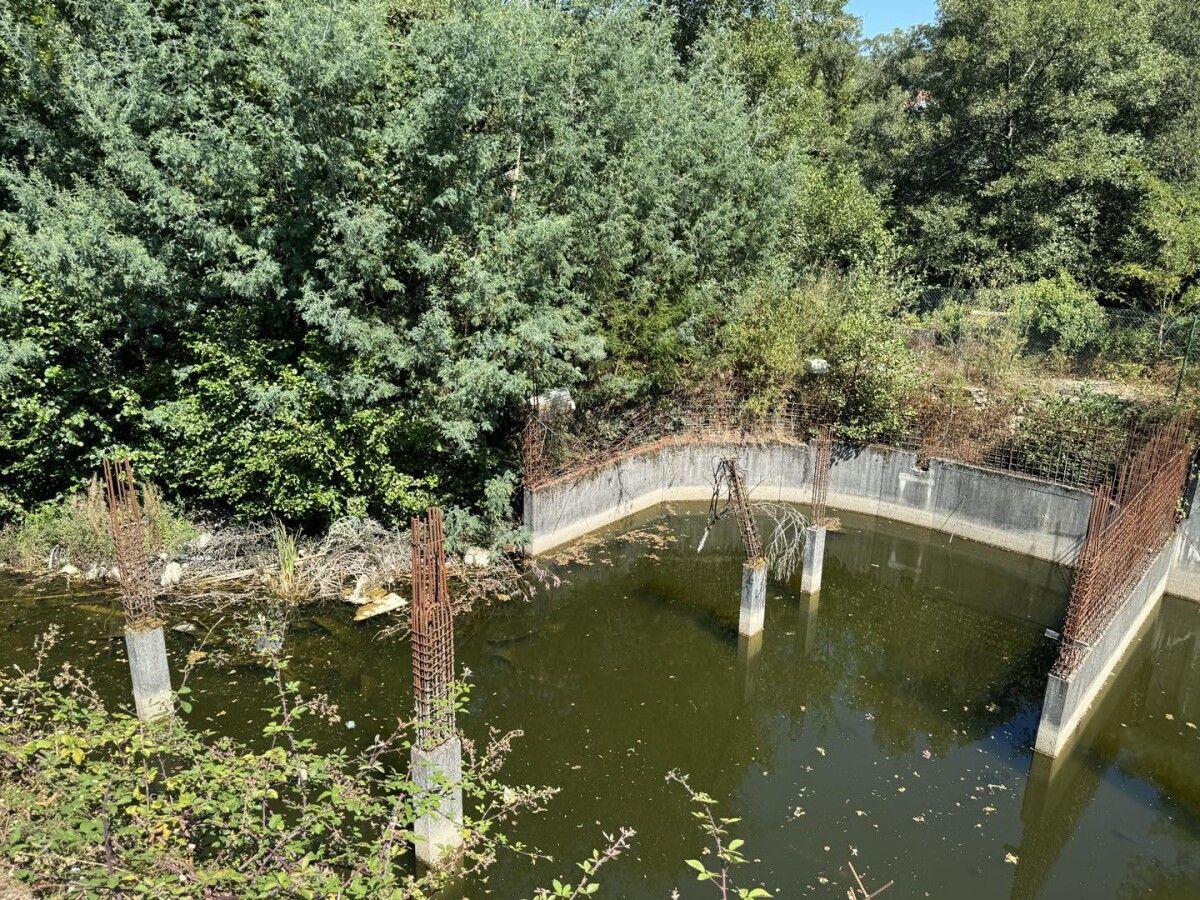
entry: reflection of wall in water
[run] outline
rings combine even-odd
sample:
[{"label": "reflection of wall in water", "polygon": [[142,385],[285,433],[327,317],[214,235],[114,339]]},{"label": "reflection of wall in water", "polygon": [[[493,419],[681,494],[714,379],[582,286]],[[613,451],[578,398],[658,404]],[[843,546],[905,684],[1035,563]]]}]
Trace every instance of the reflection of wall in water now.
[{"label": "reflection of wall in water", "polygon": [[[1064,615],[1070,576],[1070,569],[992,548],[985,545],[879,519],[847,515],[842,520],[845,536],[831,533],[827,547],[827,560],[834,557],[849,572],[860,575],[869,574],[884,584],[936,591],[939,597],[966,604],[993,615],[1026,620],[1045,627],[1060,627]],[[853,530],[854,540],[846,539]]]}]

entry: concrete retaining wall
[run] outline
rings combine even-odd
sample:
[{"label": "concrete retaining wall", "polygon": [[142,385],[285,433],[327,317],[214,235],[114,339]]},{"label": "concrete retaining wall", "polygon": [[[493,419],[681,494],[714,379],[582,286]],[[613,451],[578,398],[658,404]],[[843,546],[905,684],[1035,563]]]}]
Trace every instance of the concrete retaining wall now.
[{"label": "concrete retaining wall", "polygon": [[1178,548],[1178,538],[1172,538],[1161,550],[1103,632],[1092,645],[1077,670],[1067,679],[1051,674],[1048,680],[1035,746],[1037,752],[1056,757],[1068,746],[1083,723],[1100,692],[1156,610],[1165,591]]},{"label": "concrete retaining wall", "polygon": [[[937,459],[924,468],[917,466],[915,453],[875,447],[850,450],[835,449],[828,500],[830,507],[869,514],[929,528],[1050,561],[1072,564],[1086,530],[1091,495],[1083,491]],[[632,453],[597,471],[563,479],[525,492],[525,524],[531,536],[530,553],[538,554],[643,509],[666,501],[705,500],[711,498],[715,462],[724,456],[736,456],[742,464],[755,499],[808,502],[811,490],[812,450],[804,444],[735,445],[683,444],[660,446]]]}]

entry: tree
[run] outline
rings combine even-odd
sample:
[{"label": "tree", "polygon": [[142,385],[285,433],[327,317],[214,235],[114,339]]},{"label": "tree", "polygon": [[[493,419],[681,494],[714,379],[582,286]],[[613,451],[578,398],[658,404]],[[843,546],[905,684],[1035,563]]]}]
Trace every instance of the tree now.
[{"label": "tree", "polygon": [[1103,281],[1130,218],[1136,216],[1146,200],[1144,172],[1154,167],[1151,148],[1170,142],[1180,111],[1192,103],[1173,83],[1188,70],[1184,48],[1167,46],[1160,32],[1161,4],[1140,0],[944,0],[938,24],[913,39],[897,41],[877,64],[900,80],[876,82],[873,97],[890,101],[892,126],[881,129],[878,143],[901,134],[904,150],[890,156],[885,148],[870,149],[873,175],[891,182],[894,216],[913,263],[938,281],[1005,282],[1050,277],[1063,268],[1089,284]]}]

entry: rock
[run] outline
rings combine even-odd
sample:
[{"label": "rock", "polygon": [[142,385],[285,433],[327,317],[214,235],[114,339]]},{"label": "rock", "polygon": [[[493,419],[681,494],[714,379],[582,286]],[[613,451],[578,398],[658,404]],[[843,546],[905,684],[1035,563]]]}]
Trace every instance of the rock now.
[{"label": "rock", "polygon": [[827,374],[830,370],[830,365],[828,361],[822,358],[811,358],[806,361],[807,370],[810,374],[817,375],[822,375]]},{"label": "rock", "polygon": [[213,535],[209,532],[203,532],[194,540],[193,545],[196,550],[201,551],[208,547],[213,542]]},{"label": "rock", "polygon": [[190,635],[196,633],[198,627],[194,624],[189,622],[183,622],[171,627],[173,631]]},{"label": "rock", "polygon": [[170,562],[165,567],[160,578],[160,585],[164,587],[168,587],[176,585],[181,582],[183,573],[182,565],[177,562]]},{"label": "rock", "polygon": [[354,621],[361,621],[385,613],[389,612],[407,605],[408,601],[397,594],[390,593],[379,599],[369,601],[360,606],[354,617]]},{"label": "rock", "polygon": [[104,570],[97,565],[93,564],[85,574],[85,579],[89,581],[93,581],[102,577]]},{"label": "rock", "polygon": [[71,564],[66,564],[58,571],[63,575],[69,578],[78,576],[82,573],[78,568]]},{"label": "rock", "polygon": [[467,567],[482,568],[487,568],[490,564],[490,554],[487,550],[477,547],[472,547],[467,549],[464,555],[464,563]]},{"label": "rock", "polygon": [[121,574],[118,566],[114,565],[105,572],[103,574],[106,579],[114,580],[115,581],[120,579]]}]

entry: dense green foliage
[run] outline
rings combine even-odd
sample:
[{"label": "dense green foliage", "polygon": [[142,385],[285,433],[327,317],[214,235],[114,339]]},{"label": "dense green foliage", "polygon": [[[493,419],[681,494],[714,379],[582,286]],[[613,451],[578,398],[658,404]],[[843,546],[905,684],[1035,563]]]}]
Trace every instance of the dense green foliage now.
[{"label": "dense green foliage", "polygon": [[[279,703],[253,746],[192,728],[179,718],[148,726],[127,712],[107,708],[80,674],[68,668],[55,674],[0,672],[0,853],[27,880],[56,895],[297,897],[368,896],[418,899],[435,895],[448,878],[444,872],[415,873],[410,851],[414,821],[440,803],[439,790],[423,791],[409,778],[409,728],[376,739],[360,753],[320,747],[309,736],[311,720],[337,721],[337,711],[326,700],[301,695],[298,682],[285,681],[286,659],[266,680],[278,689]],[[513,735],[504,735],[467,762],[460,787],[472,801],[473,815],[465,822],[463,866],[468,872],[487,868],[500,848],[524,849],[501,832],[517,811],[539,808],[554,790],[505,786],[497,777]],[[186,687],[177,702],[186,713],[192,707]]]},{"label": "dense green foliage", "polygon": [[496,538],[517,486],[516,436],[526,400],[549,387],[569,386],[587,402],[622,403],[733,370],[766,395],[802,385],[806,355],[830,357],[832,406],[862,434],[889,427],[915,383],[916,362],[895,326],[924,284],[990,290],[1019,317],[1019,334],[1069,355],[1099,346],[1104,306],[1126,305],[1175,317],[1200,307],[1200,38],[1200,12],[1187,0],[944,0],[937,23],[867,43],[841,0],[744,5],[715,0],[604,6],[354,0],[319,8],[309,0],[8,0],[0,10],[0,515],[12,515],[86,485],[102,455],[126,449],[142,472],[188,503],[235,515],[319,526],[345,513],[396,521],[432,501],[454,506],[459,527]]}]

